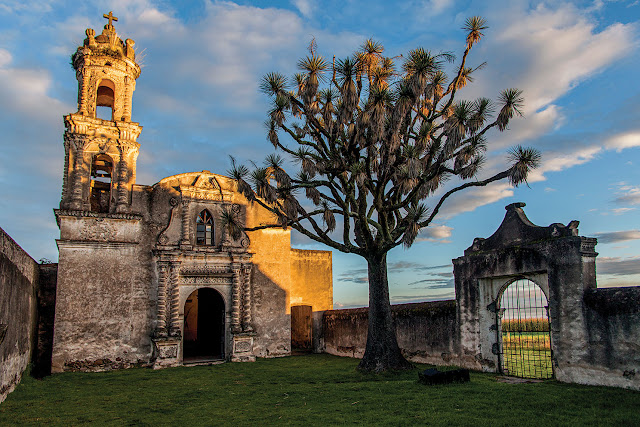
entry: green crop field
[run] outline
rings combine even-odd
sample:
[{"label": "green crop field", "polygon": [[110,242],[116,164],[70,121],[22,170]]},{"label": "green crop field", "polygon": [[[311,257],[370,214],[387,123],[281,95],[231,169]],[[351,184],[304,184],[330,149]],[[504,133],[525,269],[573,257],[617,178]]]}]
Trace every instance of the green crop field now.
[{"label": "green crop field", "polygon": [[509,375],[526,378],[536,378],[545,379],[553,377],[550,338],[548,332],[512,332],[503,330],[502,339],[502,361],[504,373]]},{"label": "green crop field", "polygon": [[0,425],[98,425],[102,426],[141,425],[227,426],[280,425],[328,426],[349,424],[406,426],[411,425],[482,426],[545,425],[640,425],[640,392],[611,388],[563,384],[553,380],[534,383],[511,384],[497,381],[497,375],[472,372],[470,383],[430,386],[418,383],[418,370],[382,375],[363,374],[356,371],[358,360],[321,354],[261,360],[254,363],[227,363],[213,366],[181,367],[156,371],[142,368],[102,373],[67,373],[54,375],[39,381],[27,376],[0,406]]}]

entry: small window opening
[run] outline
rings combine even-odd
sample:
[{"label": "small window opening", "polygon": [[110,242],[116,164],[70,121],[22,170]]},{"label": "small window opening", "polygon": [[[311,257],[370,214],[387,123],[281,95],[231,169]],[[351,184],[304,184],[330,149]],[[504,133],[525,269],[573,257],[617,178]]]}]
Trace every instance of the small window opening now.
[{"label": "small window opening", "polygon": [[103,213],[108,213],[110,204],[112,175],[113,171],[113,161],[107,154],[101,154],[94,157],[91,169],[91,193],[90,197],[91,211]]},{"label": "small window opening", "polygon": [[197,230],[196,241],[197,245],[205,245],[209,246],[213,245],[214,238],[213,227],[213,218],[208,210],[203,210],[199,215],[196,221],[197,226]]},{"label": "small window opening", "polygon": [[113,121],[113,111],[115,99],[115,86],[110,80],[102,80],[97,88],[96,99],[96,117],[105,120]]}]

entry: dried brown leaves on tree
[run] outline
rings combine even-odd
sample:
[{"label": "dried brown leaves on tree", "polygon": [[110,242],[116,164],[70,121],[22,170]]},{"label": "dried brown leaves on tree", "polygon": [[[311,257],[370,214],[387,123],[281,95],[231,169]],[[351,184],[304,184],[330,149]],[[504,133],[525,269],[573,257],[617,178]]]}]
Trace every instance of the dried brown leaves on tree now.
[{"label": "dried brown leaves on tree", "polygon": [[[535,150],[516,148],[510,154],[511,165],[502,172],[483,180],[475,179],[483,165],[487,131],[492,128],[504,131],[513,117],[522,115],[523,94],[517,89],[506,89],[498,95],[497,103],[485,98],[455,101],[459,91],[473,81],[473,73],[483,66],[468,67],[467,57],[473,46],[480,41],[487,26],[484,18],[472,17],[467,20],[463,28],[467,33],[465,50],[451,77],[446,74],[447,65],[456,61],[454,55],[447,52],[434,53],[423,48],[413,49],[401,60],[384,56],[384,47],[378,41],[368,40],[351,56],[329,62],[318,54],[315,39],[310,43],[307,55],[298,62],[299,73],[290,80],[280,73],[268,73],[259,87],[274,100],[266,123],[268,141],[299,163],[300,171],[293,177],[283,169],[281,157],[272,156],[261,166],[251,171],[234,163],[229,174],[239,182],[239,189],[251,200],[258,200],[275,213],[283,226],[290,226],[311,238],[339,250],[364,255],[372,250],[388,250],[400,244],[411,246],[420,230],[432,222],[446,198],[468,186],[481,186],[506,177],[514,186],[525,181],[529,170],[539,163],[539,155]],[[455,177],[464,182],[427,205],[425,201],[445,182]],[[314,208],[309,208],[298,202],[301,195],[309,199]],[[343,231],[338,239],[331,233],[339,223]]]},{"label": "dried brown leaves on tree", "polygon": [[[273,101],[266,123],[267,138],[274,147],[295,161],[299,167],[296,174],[287,173],[280,155],[270,155],[263,164],[250,170],[232,160],[231,177],[237,180],[239,190],[248,198],[274,213],[278,226],[290,227],[311,238],[343,252],[359,254],[367,260],[369,275],[369,323],[366,352],[359,366],[366,370],[383,370],[407,367],[398,347],[390,309],[386,264],[386,252],[400,245],[411,247],[421,229],[430,225],[447,199],[461,190],[505,179],[515,186],[525,181],[531,169],[538,165],[541,155],[535,150],[518,146],[511,150],[504,170],[482,179],[477,179],[484,163],[489,130],[505,131],[513,117],[522,116],[523,96],[519,89],[507,89],[498,94],[496,102],[486,98],[471,100],[460,99],[459,92],[473,82],[474,75],[484,64],[473,67],[466,63],[469,53],[488,27],[484,19],[474,17],[467,20],[463,28],[467,33],[464,51],[459,61],[449,52],[436,53],[420,47],[403,56],[387,57],[381,43],[369,39],[350,57],[328,61],[318,54],[315,39],[309,46],[309,54],[298,62],[299,73],[288,79],[280,73],[268,73],[259,86]],[[232,233],[242,226],[233,215],[225,215],[223,221]],[[444,194],[436,193],[448,180],[453,183]],[[246,231],[274,226],[262,225]]]}]

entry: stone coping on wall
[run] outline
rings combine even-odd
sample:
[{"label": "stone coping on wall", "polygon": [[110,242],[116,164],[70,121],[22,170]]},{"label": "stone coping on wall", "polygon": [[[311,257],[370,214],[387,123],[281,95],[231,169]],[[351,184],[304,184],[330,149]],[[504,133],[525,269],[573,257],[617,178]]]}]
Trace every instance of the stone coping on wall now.
[{"label": "stone coping on wall", "polygon": [[97,218],[121,219],[126,220],[141,220],[143,219],[142,215],[130,213],[101,213],[89,211],[77,210],[72,210],[54,209],[54,213],[59,227],[60,225],[60,217],[73,217],[82,218],[86,217]]},{"label": "stone coping on wall", "polygon": [[[414,315],[418,314],[423,315],[427,314],[433,316],[440,314],[443,310],[454,309],[456,305],[456,300],[448,300],[432,301],[412,303],[396,304],[391,305],[392,315],[395,317],[405,315]],[[368,307],[359,307],[361,308],[337,309],[324,311],[324,316],[328,318],[342,319],[351,318],[368,318]]]},{"label": "stone coping on wall", "polygon": [[640,287],[625,287],[607,288],[585,289],[584,302],[590,308],[603,315],[610,315],[634,313],[640,313]]}]

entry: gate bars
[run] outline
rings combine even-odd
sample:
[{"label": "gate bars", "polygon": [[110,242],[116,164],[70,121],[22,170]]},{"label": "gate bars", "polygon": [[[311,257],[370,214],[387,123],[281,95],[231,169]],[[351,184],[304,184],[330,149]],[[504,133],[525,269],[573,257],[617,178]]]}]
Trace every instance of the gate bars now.
[{"label": "gate bars", "polygon": [[506,287],[499,299],[499,309],[496,314],[496,320],[499,342],[499,355],[501,372],[506,375],[524,378],[546,379],[553,378],[552,354],[547,299],[541,288],[533,282],[527,279],[518,279]]}]

